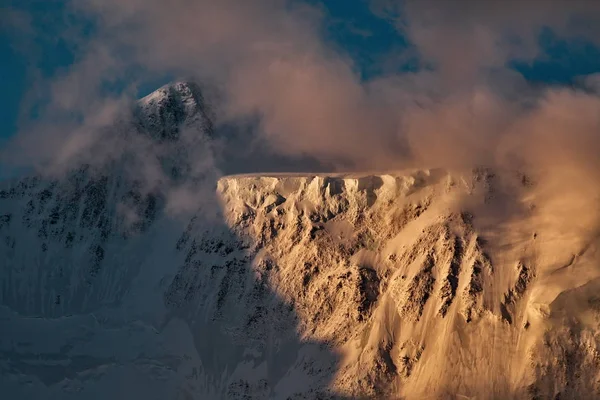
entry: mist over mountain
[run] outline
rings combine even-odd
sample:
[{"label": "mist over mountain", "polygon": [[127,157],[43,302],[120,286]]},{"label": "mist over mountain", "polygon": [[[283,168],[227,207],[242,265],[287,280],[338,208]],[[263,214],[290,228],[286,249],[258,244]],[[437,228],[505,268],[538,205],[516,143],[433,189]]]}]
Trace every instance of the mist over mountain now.
[{"label": "mist over mountain", "polygon": [[[596,188],[583,171],[573,167],[549,176],[515,168],[412,169],[382,172],[320,173],[317,161],[288,159],[290,172],[269,171],[270,161],[256,149],[250,156],[228,144],[230,131],[215,129],[210,104],[197,84],[181,82],[163,87],[125,110],[86,152],[79,153],[59,170],[3,183],[0,192],[0,360],[0,389],[8,399],[96,399],[117,398],[172,399],[458,398],[573,399],[598,397],[600,318],[597,295],[599,280]],[[266,173],[250,162],[262,157]]]},{"label": "mist over mountain", "polygon": [[[299,339],[294,308],[283,300],[269,285],[267,276],[256,278],[253,268],[260,245],[227,223],[217,185],[224,161],[215,159],[213,149],[219,147],[209,110],[199,87],[192,82],[179,82],[162,88],[126,108],[115,123],[104,131],[90,153],[83,153],[59,168],[39,175],[3,182],[0,198],[2,240],[0,265],[3,330],[1,336],[2,367],[0,388],[7,398],[75,398],[140,397],[150,399],[275,397],[326,393],[338,358],[322,342]],[[307,375],[305,385],[295,381],[295,374]]]},{"label": "mist over mountain", "polygon": [[0,8],[3,89],[0,111],[0,397],[10,399],[559,399],[600,399],[600,311],[598,300],[600,263],[600,2],[589,0],[506,1],[446,0],[251,0],[67,0],[45,1],[10,0]]}]

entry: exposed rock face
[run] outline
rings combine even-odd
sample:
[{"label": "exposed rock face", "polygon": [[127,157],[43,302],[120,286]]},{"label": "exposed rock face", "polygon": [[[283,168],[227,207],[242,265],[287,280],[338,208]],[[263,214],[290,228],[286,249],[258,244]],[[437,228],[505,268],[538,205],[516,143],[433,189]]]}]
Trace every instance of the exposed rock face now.
[{"label": "exposed rock face", "polygon": [[536,186],[517,174],[478,169],[470,171],[417,170],[391,174],[232,176],[215,181],[208,198],[198,198],[195,213],[174,216],[168,212],[173,191],[191,175],[194,181],[210,184],[210,175],[197,170],[184,131],[192,128],[209,147],[213,130],[196,87],[184,84],[165,88],[143,100],[132,127],[161,145],[154,156],[168,180],[150,187],[124,172],[119,161],[99,170],[84,166],[55,181],[33,178],[6,184],[0,191],[0,389],[11,398],[142,398],[146,399],[455,398],[593,398],[598,397],[600,318],[597,296],[599,270],[595,244],[565,242],[570,233],[554,229],[534,206]]},{"label": "exposed rock face", "polygon": [[153,137],[162,141],[176,141],[180,139],[182,130],[190,128],[199,129],[209,136],[213,136],[213,130],[209,107],[206,103],[199,87],[195,83],[179,82],[161,88],[140,100],[135,111],[137,118],[136,125],[140,131],[149,133]]}]

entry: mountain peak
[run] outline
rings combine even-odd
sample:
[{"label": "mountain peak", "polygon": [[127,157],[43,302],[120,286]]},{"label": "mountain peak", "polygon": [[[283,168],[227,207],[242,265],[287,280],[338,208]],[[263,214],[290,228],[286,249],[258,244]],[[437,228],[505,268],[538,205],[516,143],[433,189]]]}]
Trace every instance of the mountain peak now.
[{"label": "mountain peak", "polygon": [[208,115],[206,103],[200,89],[199,85],[188,81],[178,81],[166,85],[140,99],[137,103],[136,111],[141,129],[149,132],[152,136],[156,136],[160,140],[175,140],[179,138],[182,127],[190,127],[194,126],[212,137],[212,123]]},{"label": "mountain peak", "polygon": [[179,96],[197,104],[200,96],[201,99],[199,86],[193,82],[189,81],[176,81],[167,84],[157,89],[151,93],[138,100],[140,105],[148,106],[166,101],[170,97]]}]

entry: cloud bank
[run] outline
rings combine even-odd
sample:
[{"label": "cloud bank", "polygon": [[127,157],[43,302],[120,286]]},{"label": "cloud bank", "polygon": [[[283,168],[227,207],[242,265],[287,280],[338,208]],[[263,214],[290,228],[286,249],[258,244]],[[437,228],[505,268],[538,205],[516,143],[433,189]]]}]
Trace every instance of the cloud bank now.
[{"label": "cloud bank", "polygon": [[[49,95],[40,119],[24,126],[16,141],[20,150],[11,153],[39,163],[67,163],[73,155],[87,152],[99,140],[101,128],[110,125],[142,82],[167,74],[185,77],[191,76],[216,88],[220,99],[214,102],[218,124],[242,125],[250,121],[259,122],[251,134],[274,155],[289,157],[310,157],[338,169],[392,169],[410,166],[470,166],[481,164],[515,167],[515,163],[543,172],[567,163],[595,175],[600,144],[597,116],[600,101],[594,87],[597,77],[583,78],[590,90],[567,87],[540,88],[528,84],[519,73],[509,67],[513,61],[530,62],[546,57],[538,39],[543,29],[550,29],[561,38],[599,44],[600,5],[591,1],[528,1],[511,4],[498,1],[411,1],[373,0],[370,9],[386,23],[392,24],[407,37],[421,64],[417,70],[376,76],[365,81],[351,58],[323,36],[328,20],[326,8],[295,1],[269,0],[246,1],[176,0],[169,2],[158,0],[92,0],[67,2],[66,13],[87,23],[65,28],[60,37],[80,49],[74,65],[33,89]],[[81,37],[81,25],[93,33]],[[121,86],[118,96],[106,88]]]}]

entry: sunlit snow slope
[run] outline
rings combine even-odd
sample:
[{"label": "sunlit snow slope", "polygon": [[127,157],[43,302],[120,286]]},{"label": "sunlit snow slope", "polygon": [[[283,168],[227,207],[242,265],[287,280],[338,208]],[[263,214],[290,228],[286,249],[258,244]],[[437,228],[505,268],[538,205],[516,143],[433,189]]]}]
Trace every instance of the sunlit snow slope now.
[{"label": "sunlit snow slope", "polygon": [[[185,136],[186,129],[194,129],[194,146],[210,143],[213,132],[196,87],[178,83],[141,101],[135,123],[124,130],[147,136],[156,147],[145,155],[157,161],[161,178],[151,184],[127,172],[136,159],[112,160],[106,167],[78,167],[59,179],[33,178],[6,183],[0,191],[0,387],[3,399],[95,399],[118,398],[163,399],[310,399],[317,398],[497,399],[596,398],[599,390],[600,286],[596,235],[569,221],[577,217],[562,214],[540,194],[543,184],[517,172],[476,169],[467,171],[417,170],[383,174],[232,176],[214,180],[200,167]],[[193,193],[193,213],[179,212],[184,188],[186,208]]]}]

